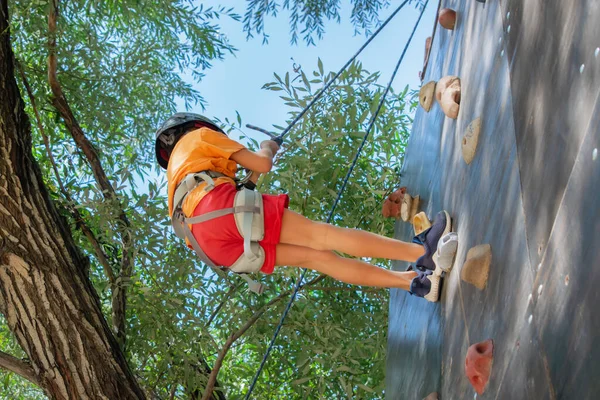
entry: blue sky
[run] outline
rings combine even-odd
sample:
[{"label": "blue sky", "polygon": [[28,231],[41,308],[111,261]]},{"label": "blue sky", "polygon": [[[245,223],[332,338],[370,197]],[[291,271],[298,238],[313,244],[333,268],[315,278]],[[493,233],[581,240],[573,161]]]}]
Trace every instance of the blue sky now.
[{"label": "blue sky", "polygon": [[[274,71],[282,76],[285,72],[292,71],[293,59],[307,74],[316,69],[318,56],[322,59],[326,71],[337,71],[357,50],[366,40],[365,36],[354,36],[354,29],[350,22],[349,15],[351,8],[348,0],[342,0],[341,20],[339,24],[332,22],[326,23],[324,39],[316,42],[316,46],[308,46],[301,42],[296,45],[290,44],[288,16],[284,10],[275,18],[266,18],[265,28],[270,37],[268,44],[262,44],[262,36],[247,40],[242,28],[242,23],[226,18],[218,20],[222,32],[238,50],[234,55],[228,55],[224,60],[215,62],[202,81],[193,85],[207,101],[206,110],[202,111],[200,106],[190,110],[211,117],[235,119],[236,110],[241,114],[244,124],[249,123],[268,129],[274,124],[285,125],[287,108],[278,97],[279,92],[261,90],[262,85],[273,80]],[[370,72],[381,71],[380,84],[386,84],[418,17],[419,11],[412,5],[406,5],[358,58]],[[419,86],[418,72],[422,69],[425,39],[431,35],[437,4],[430,2],[393,85],[398,90],[408,84],[412,89]],[[219,5],[235,8],[238,14],[243,15],[246,1],[239,0],[203,1],[204,6]],[[400,4],[400,0],[392,0],[390,7],[379,16],[383,20]],[[264,135],[246,130],[248,134],[260,140],[265,139]],[[180,101],[179,109],[184,111],[185,107]],[[188,82],[194,83],[189,76]]]}]

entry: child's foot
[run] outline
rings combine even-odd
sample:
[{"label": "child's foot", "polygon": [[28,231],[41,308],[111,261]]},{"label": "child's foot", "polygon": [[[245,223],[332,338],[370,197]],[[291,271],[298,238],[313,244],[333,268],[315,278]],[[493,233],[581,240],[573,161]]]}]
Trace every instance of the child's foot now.
[{"label": "child's foot", "polygon": [[[449,214],[445,211],[440,211],[436,216],[431,227],[415,237],[413,242],[423,245],[425,249],[425,254],[418,259],[416,263],[417,269],[424,270],[437,271],[436,261],[440,264],[441,272],[439,269],[436,274],[440,276],[442,272],[451,268],[454,255],[456,251],[457,243],[457,236],[453,236],[452,240],[445,242],[440,240],[451,231],[451,220]],[[448,249],[440,249],[440,253],[435,261],[434,256],[438,250],[438,244],[446,246],[447,242]]]},{"label": "child's foot", "polygon": [[431,302],[436,302],[439,300],[441,277],[438,275],[433,274],[419,271],[417,276],[411,281],[410,288],[410,293],[415,295],[419,297],[422,297]]}]

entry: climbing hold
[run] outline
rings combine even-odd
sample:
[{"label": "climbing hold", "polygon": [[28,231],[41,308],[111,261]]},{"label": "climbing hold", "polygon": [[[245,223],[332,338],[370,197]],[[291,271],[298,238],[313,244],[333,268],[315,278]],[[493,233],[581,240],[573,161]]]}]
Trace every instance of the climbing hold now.
[{"label": "climbing hold", "polygon": [[419,208],[420,196],[411,197],[409,194],[405,194],[401,207],[401,213],[400,213],[402,220],[406,222],[411,221],[417,213]]},{"label": "climbing hold", "polygon": [[439,396],[437,392],[432,392],[434,393],[431,393],[426,397],[422,400],[439,400]]},{"label": "climbing hold", "polygon": [[447,117],[454,119],[458,117],[460,107],[461,95],[461,88],[460,79],[455,76],[446,76],[437,83],[435,91],[436,98],[442,109]]},{"label": "climbing hold", "polygon": [[428,37],[426,40],[425,51],[424,59],[423,70],[419,72],[419,77],[422,81],[424,79],[426,70],[427,68],[432,42],[432,37]]},{"label": "climbing hold", "polygon": [[484,290],[486,286],[492,257],[491,247],[488,243],[483,245],[475,246],[468,251],[466,260],[461,271],[461,278],[462,280],[475,286],[480,290]]},{"label": "climbing hold", "polygon": [[419,95],[419,100],[421,105],[425,110],[425,111],[429,112],[431,108],[433,103],[435,90],[436,86],[436,81],[431,81],[421,87]]},{"label": "climbing hold", "polygon": [[475,344],[468,349],[465,361],[465,373],[471,384],[479,395],[483,394],[490,377],[493,359],[493,349],[494,347],[492,338]]},{"label": "climbing hold", "polygon": [[396,219],[400,217],[400,210],[403,199],[406,192],[406,187],[401,187],[388,196],[384,203],[382,207],[382,213],[385,218],[391,217],[396,218]]},{"label": "climbing hold", "polygon": [[481,118],[477,118],[469,124],[467,128],[463,137],[462,144],[462,152],[463,158],[468,166],[473,160],[475,156],[477,148],[481,124]]},{"label": "climbing hold", "polygon": [[483,3],[487,2],[484,0],[475,0],[478,2]]},{"label": "climbing hold", "polygon": [[424,212],[420,212],[413,217],[413,224],[415,235],[418,235],[430,227],[431,227],[431,223],[427,216]]},{"label": "climbing hold", "polygon": [[456,21],[456,13],[453,9],[443,8],[445,9],[441,9],[438,15],[438,20],[441,26],[449,30],[454,30]]}]

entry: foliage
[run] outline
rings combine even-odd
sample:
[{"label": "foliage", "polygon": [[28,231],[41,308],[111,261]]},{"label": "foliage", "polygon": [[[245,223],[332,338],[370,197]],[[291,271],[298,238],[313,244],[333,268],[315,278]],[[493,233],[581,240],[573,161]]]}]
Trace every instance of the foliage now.
[{"label": "foliage", "polygon": [[[300,34],[305,43],[315,45],[315,35],[318,40],[322,39],[325,32],[325,21],[331,21],[340,22],[341,16],[342,0],[334,0],[317,1],[309,0],[284,0],[280,2],[273,0],[248,0],[247,10],[244,16],[244,30],[249,38],[258,33],[263,36],[263,42],[267,42],[269,37],[265,27],[265,19],[270,16],[275,18],[282,10],[289,12],[291,42],[297,44]],[[380,24],[379,13],[393,4],[388,0],[350,0],[352,7],[349,18],[355,29],[355,34],[369,34],[373,28]],[[417,8],[424,5],[424,0],[409,0],[409,3],[414,3]],[[395,2],[393,7],[398,7]]]},{"label": "foliage", "polygon": [[[174,98],[182,98],[190,105],[202,105],[202,96],[180,78],[179,72],[192,69],[199,80],[202,69],[234,49],[211,21],[220,16],[239,17],[231,10],[194,8],[181,1],[163,1],[160,5],[147,1],[100,2],[83,0],[64,2],[58,34],[59,79],[82,127],[99,152],[102,164],[119,195],[119,205],[104,200],[89,168],[51,105],[45,62],[47,54],[46,1],[14,1],[11,6],[13,41],[16,57],[32,87],[62,182],[72,199],[67,200],[53,171],[39,130],[34,131],[34,157],[41,163],[49,190],[70,222],[75,239],[91,258],[90,276],[99,294],[106,317],[110,320],[110,286],[90,243],[78,229],[66,209],[76,206],[113,263],[122,256],[116,207],[123,207],[130,221],[134,242],[134,274],[128,282],[127,341],[126,356],[145,391],[158,398],[186,398],[206,384],[207,375],[227,337],[270,301],[291,288],[300,271],[282,268],[265,279],[270,287],[264,297],[249,295],[235,277],[220,280],[173,236],[167,214],[164,177],[157,177],[152,154],[153,129],[174,110]],[[387,323],[387,291],[352,287],[329,279],[300,293],[255,392],[257,398],[380,398],[382,394]],[[315,220],[324,220],[383,90],[377,83],[378,74],[370,73],[354,63],[286,138],[285,150],[278,156],[277,171],[262,178],[261,187],[264,192],[289,192],[292,208]],[[396,185],[411,122],[413,100],[406,89],[399,93],[390,93],[336,213],[335,224],[392,235],[392,223],[381,218],[379,208],[386,194]],[[240,398],[256,370],[288,298],[283,295],[232,348],[218,377],[229,399]],[[319,61],[316,72],[278,76],[264,88],[280,93],[293,118],[332,76]],[[8,373],[0,373],[0,395],[9,398],[44,398],[40,392]],[[17,356],[22,354],[4,327],[0,331],[0,349]],[[34,119],[32,105],[23,89],[29,115]]]},{"label": "foliage", "polygon": [[[362,288],[327,280],[322,291],[312,290],[300,295],[287,319],[271,358],[255,392],[258,398],[380,398],[383,382],[387,325],[387,291]],[[311,219],[325,221],[351,161],[384,91],[377,83],[378,75],[364,70],[361,64],[354,63],[289,134],[276,163],[276,172],[263,177],[260,183],[262,191],[289,193],[291,200],[290,207]],[[387,235],[393,235],[393,224],[381,217],[380,208],[384,198],[397,184],[411,122],[410,116],[414,104],[406,87],[401,93],[390,92],[335,214],[334,222],[339,226],[355,227]],[[295,76],[275,74],[275,81],[267,84],[263,88],[281,93],[281,99],[291,108],[290,120],[314,97],[314,93],[335,75],[325,72],[320,59],[317,70],[308,75],[302,72]],[[239,374],[248,374],[255,370],[273,328],[259,331],[268,336],[255,344],[256,360],[244,357]],[[275,273],[269,285],[281,282],[281,290],[290,286],[300,273],[294,270],[282,270]],[[235,370],[223,371],[223,377],[229,377]],[[380,265],[389,266],[386,261],[378,260]]]}]

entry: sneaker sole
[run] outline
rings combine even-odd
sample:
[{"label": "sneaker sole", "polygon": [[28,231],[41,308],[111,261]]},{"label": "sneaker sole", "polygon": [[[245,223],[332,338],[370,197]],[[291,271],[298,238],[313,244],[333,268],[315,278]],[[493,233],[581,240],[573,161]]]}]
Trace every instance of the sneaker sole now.
[{"label": "sneaker sole", "polygon": [[[452,268],[455,261],[456,254],[458,246],[458,236],[455,232],[451,232],[443,236],[439,241],[442,242],[442,245],[438,244],[438,248],[432,258],[436,267],[433,274],[441,276],[443,272],[449,272]],[[444,256],[440,256],[440,249],[443,249]],[[444,257],[442,262],[441,257]]]},{"label": "sneaker sole", "polygon": [[[434,275],[441,276],[443,272],[449,271],[452,267],[454,261],[454,257],[449,267],[438,266],[438,260],[437,253],[438,249],[432,257],[433,261],[436,266],[435,270],[433,272]],[[445,214],[446,222],[446,226],[440,239],[444,238],[446,235],[452,231],[452,219],[449,214],[446,210],[441,210]]]},{"label": "sneaker sole", "polygon": [[430,290],[428,294],[424,296],[425,299],[430,302],[438,302],[439,300],[441,289],[441,282],[442,278],[440,276],[433,274],[435,275],[431,275],[427,278],[431,281],[431,286]]},{"label": "sneaker sole", "polygon": [[446,227],[442,235],[442,237],[451,232],[452,224],[452,220],[448,212],[444,210],[442,211],[444,212],[447,222]]}]

